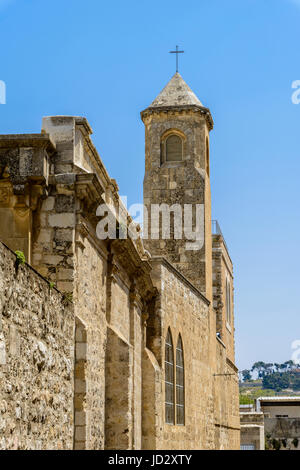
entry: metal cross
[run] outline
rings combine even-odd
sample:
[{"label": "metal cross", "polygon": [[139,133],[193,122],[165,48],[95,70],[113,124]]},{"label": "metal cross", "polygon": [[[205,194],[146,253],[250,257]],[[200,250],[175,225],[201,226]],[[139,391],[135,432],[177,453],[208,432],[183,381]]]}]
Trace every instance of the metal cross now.
[{"label": "metal cross", "polygon": [[176,72],[178,72],[178,54],[180,53],[184,53],[184,51],[179,51],[178,49],[178,45],[176,45],[176,51],[170,51],[168,52],[176,54]]}]

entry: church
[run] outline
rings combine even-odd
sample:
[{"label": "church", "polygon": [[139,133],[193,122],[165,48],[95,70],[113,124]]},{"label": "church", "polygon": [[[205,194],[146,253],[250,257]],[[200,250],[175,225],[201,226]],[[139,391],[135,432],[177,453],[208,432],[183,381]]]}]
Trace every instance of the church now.
[{"label": "church", "polygon": [[[55,116],[43,118],[41,134],[0,135],[0,449],[42,449],[109,450],[206,449],[217,450],[240,449],[238,373],[235,363],[233,277],[233,264],[218,222],[211,219],[210,164],[210,132],[213,128],[213,117],[177,72],[149,107],[141,112],[145,135],[144,227],[136,225],[120,199],[116,180],[110,177],[91,139],[92,129],[85,117]],[[100,233],[108,224],[116,227],[115,233]]]}]

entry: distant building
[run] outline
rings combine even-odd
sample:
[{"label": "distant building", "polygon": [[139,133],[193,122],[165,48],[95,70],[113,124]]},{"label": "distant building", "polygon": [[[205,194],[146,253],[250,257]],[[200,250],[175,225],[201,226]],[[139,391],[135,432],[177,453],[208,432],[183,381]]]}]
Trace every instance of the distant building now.
[{"label": "distant building", "polygon": [[260,397],[256,399],[255,405],[240,405],[241,441],[241,450],[262,450],[265,448],[268,450],[300,450],[300,396],[296,397],[287,397],[282,396],[278,397]]},{"label": "distant building", "polygon": [[241,450],[265,450],[264,422],[264,417],[263,412],[256,412],[254,405],[240,405],[240,413],[241,435]]},{"label": "distant building", "polygon": [[261,397],[256,400],[256,410],[263,412],[265,417],[269,419],[276,418],[300,418],[300,396],[296,397],[277,396],[275,397]]},{"label": "distant building", "polygon": [[268,449],[285,450],[300,450],[300,396],[296,397],[286,397],[261,397],[256,400],[256,407],[257,411],[262,411],[264,415],[266,445]]}]

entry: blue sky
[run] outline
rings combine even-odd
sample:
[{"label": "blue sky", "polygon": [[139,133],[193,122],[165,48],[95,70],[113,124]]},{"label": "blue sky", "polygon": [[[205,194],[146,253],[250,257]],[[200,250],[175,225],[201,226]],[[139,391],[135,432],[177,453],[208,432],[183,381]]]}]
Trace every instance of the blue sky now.
[{"label": "blue sky", "polygon": [[0,133],[40,132],[42,116],[59,114],[86,115],[94,131],[93,139],[111,176],[117,179],[121,195],[127,195],[130,203],[142,201],[142,185],[144,170],[144,129],[138,113],[148,106],[175,72],[175,58],[167,52],[179,44],[186,52],[180,56],[180,73],[204,104],[210,108],[215,121],[215,127],[211,134],[211,177],[213,201],[213,217],[218,219],[228,244],[235,267],[236,354],[238,367],[250,367],[254,361],[279,362],[291,359],[291,341],[300,339],[299,304],[299,253],[300,231],[299,202],[299,139],[300,107],[292,104],[292,81],[300,79],[300,1],[294,0],[179,0],[125,1],[104,2],[97,0],[0,0],[0,32],[1,50],[0,79],[7,83],[7,105],[0,105]]}]

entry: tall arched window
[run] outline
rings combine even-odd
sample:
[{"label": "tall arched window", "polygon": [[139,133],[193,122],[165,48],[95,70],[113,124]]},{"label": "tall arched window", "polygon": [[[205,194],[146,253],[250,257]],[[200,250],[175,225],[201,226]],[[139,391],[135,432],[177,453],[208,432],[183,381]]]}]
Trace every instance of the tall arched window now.
[{"label": "tall arched window", "polygon": [[184,376],[184,360],[183,347],[181,335],[179,335],[177,343],[176,352],[176,425],[185,425],[185,398],[184,381],[185,383]]},{"label": "tall arched window", "polygon": [[170,162],[171,161],[180,161],[182,160],[183,148],[183,143],[181,137],[177,135],[173,134],[167,138],[165,143],[166,149],[166,161]]},{"label": "tall arched window", "polygon": [[166,423],[171,424],[175,424],[175,409],[174,378],[174,351],[172,338],[171,333],[169,328],[166,339],[165,350],[165,417]]}]

